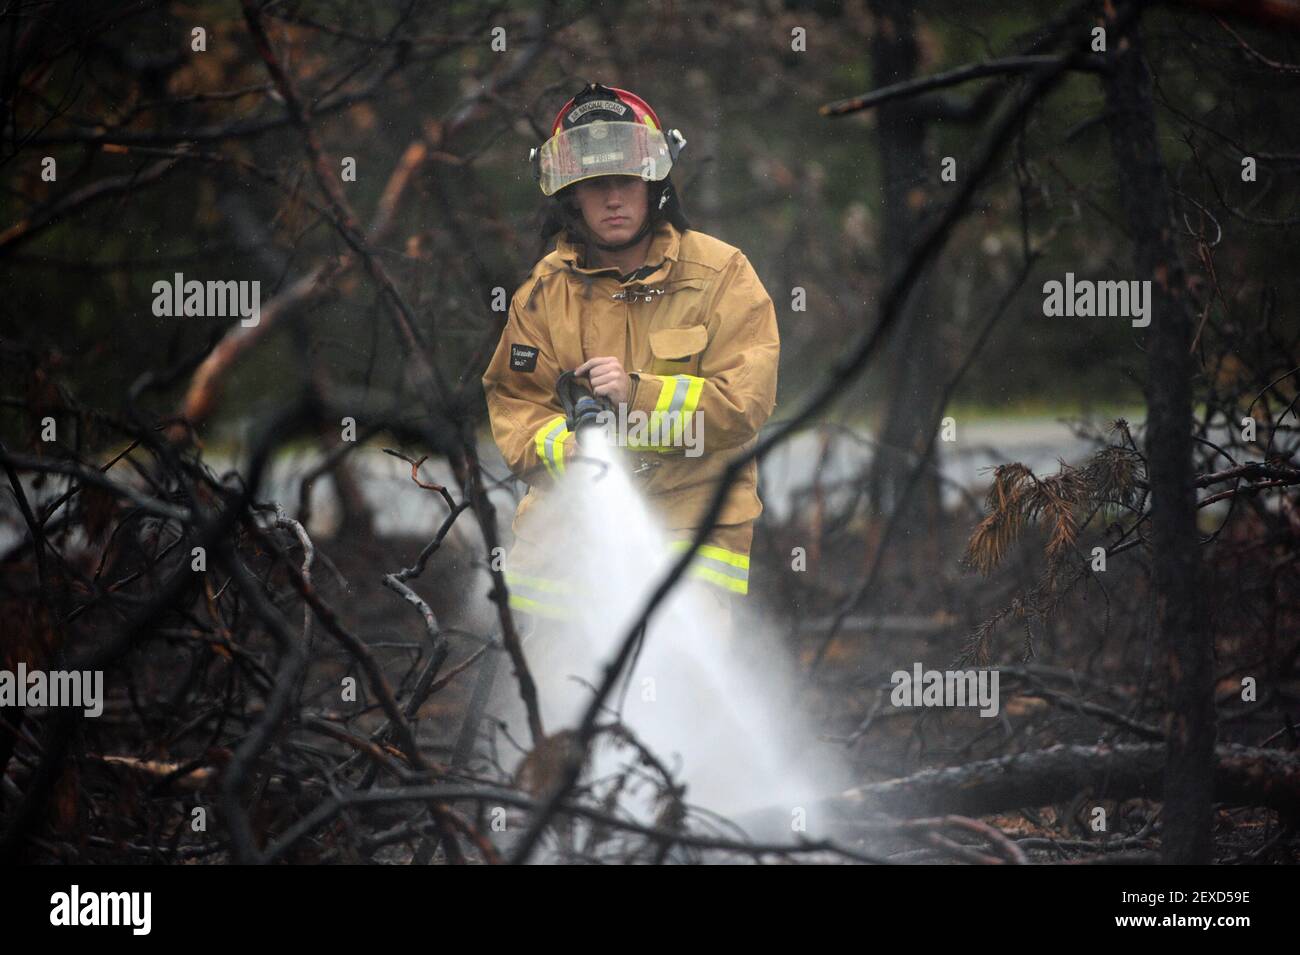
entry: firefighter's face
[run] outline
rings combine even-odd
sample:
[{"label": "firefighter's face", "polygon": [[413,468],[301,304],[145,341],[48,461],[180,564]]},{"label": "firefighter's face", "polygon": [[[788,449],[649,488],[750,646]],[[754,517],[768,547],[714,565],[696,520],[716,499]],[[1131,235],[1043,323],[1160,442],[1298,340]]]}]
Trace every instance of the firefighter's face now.
[{"label": "firefighter's face", "polygon": [[613,245],[626,241],[638,233],[648,214],[648,182],[639,176],[631,175],[610,175],[582,181],[575,186],[575,200],[587,226],[602,243]]}]

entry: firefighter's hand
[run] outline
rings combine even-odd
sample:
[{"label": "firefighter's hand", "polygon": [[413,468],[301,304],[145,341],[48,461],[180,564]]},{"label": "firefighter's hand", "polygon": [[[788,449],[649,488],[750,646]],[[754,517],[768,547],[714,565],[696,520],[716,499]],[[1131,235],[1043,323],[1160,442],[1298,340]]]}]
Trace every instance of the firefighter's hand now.
[{"label": "firefighter's hand", "polygon": [[629,399],[631,388],[631,378],[624,370],[618,358],[608,356],[588,359],[574,371],[576,376],[588,376],[591,383],[593,392],[597,397],[605,397],[617,404],[625,404]]}]

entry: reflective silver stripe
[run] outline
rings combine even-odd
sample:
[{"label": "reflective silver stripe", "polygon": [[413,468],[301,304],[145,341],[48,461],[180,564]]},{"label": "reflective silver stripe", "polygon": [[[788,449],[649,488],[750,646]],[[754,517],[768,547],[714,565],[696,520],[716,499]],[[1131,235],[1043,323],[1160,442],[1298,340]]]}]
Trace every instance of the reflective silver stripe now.
[{"label": "reflective silver stripe", "polygon": [[507,585],[512,593],[517,593],[523,596],[545,602],[564,598],[563,591],[543,589],[513,581],[508,581]]},{"label": "reflective silver stripe", "polygon": [[690,386],[690,377],[679,375],[674,377],[675,385],[673,396],[667,413],[670,415],[677,413],[679,414],[685,402]]},{"label": "reflective silver stripe", "polygon": [[546,617],[553,619],[568,619],[571,615],[570,607],[559,605],[552,605],[512,592],[509,599],[509,606],[513,609],[529,615]]},{"label": "reflective silver stripe", "polygon": [[510,589],[533,594],[550,594],[554,595],[565,594],[569,592],[569,582],[564,579],[539,577],[521,574],[516,571],[507,569],[504,573],[505,582]]},{"label": "reflective silver stripe", "polygon": [[717,559],[701,555],[697,552],[692,562],[713,571],[738,580],[747,581],[749,573],[747,568],[738,567]]},{"label": "reflective silver stripe", "polygon": [[[683,427],[682,410],[689,396],[692,383],[691,376],[678,375],[663,378],[660,397],[655,410],[651,417],[651,425],[655,439],[663,439],[664,443],[651,446],[656,450],[665,451],[674,444]],[[664,398],[669,382],[673,383],[666,409]],[[667,433],[663,434],[666,427]]]},{"label": "reflective silver stripe", "polygon": [[567,432],[567,423],[562,417],[549,432],[548,431],[544,440],[545,454],[552,467],[562,473],[563,465],[562,457],[557,463],[554,445],[557,437],[563,432]]},{"label": "reflective silver stripe", "polygon": [[555,618],[566,618],[573,612],[563,582],[544,579],[527,577],[521,580],[520,576],[507,572],[505,576],[510,593],[509,603],[512,608],[528,613]]}]

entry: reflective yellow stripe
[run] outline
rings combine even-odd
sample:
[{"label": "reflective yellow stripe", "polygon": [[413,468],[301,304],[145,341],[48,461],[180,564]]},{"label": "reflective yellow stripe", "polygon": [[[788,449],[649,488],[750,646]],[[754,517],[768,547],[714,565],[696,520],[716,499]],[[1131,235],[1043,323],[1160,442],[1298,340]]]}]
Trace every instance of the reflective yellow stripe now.
[{"label": "reflective yellow stripe", "polygon": [[676,387],[676,383],[673,378],[664,376],[657,376],[661,382],[661,390],[653,413],[660,415],[668,410],[672,402]]},{"label": "reflective yellow stripe", "polygon": [[[696,552],[696,556],[710,558],[738,568],[748,569],[750,565],[750,557],[746,554],[731,551],[715,545],[707,544],[702,544]],[[690,543],[688,540],[673,540],[670,546],[677,550],[683,550],[688,548]]]},{"label": "reflective yellow stripe", "polygon": [[563,581],[545,578],[534,577],[515,573],[507,570],[504,575],[508,587],[520,587],[552,593],[564,593],[568,591],[568,587]]},{"label": "reflective yellow stripe", "polygon": [[554,420],[553,418],[535,432],[535,438],[534,438],[536,454],[545,466],[548,472],[553,470],[546,452],[545,445],[546,434],[554,425]]},{"label": "reflective yellow stripe", "polygon": [[647,444],[648,449],[656,451],[668,450],[667,446],[654,440],[662,433],[664,416],[668,414],[675,400],[680,383],[674,377],[661,377],[662,386],[656,406],[649,419],[649,433],[651,437]]},{"label": "reflective yellow stripe", "polygon": [[748,555],[730,551],[714,545],[704,544],[698,549],[697,554],[704,557],[720,561],[735,567],[748,570],[750,566],[750,559]]},{"label": "reflective yellow stripe", "polygon": [[684,414],[692,413],[697,410],[699,401],[705,381],[704,378],[692,376],[684,376],[690,379],[690,386],[683,409]]},{"label": "reflective yellow stripe", "polygon": [[691,576],[701,579],[720,587],[739,594],[747,594],[748,584],[747,579],[737,579],[698,564],[692,564],[688,571]]},{"label": "reflective yellow stripe", "polygon": [[537,455],[553,478],[557,478],[564,473],[564,442],[570,433],[567,427],[565,416],[560,415],[549,420],[536,431],[534,440]]},{"label": "reflective yellow stripe", "polygon": [[508,602],[511,609],[553,619],[568,619],[572,612],[567,607],[547,604],[521,595],[512,591]]},{"label": "reflective yellow stripe", "polygon": [[[715,545],[703,544],[697,551],[688,571],[691,576],[704,580],[733,592],[747,595],[750,560],[748,555],[731,551]],[[676,552],[689,548],[689,541],[683,540],[671,541],[671,546]]]},{"label": "reflective yellow stripe", "polygon": [[509,604],[512,609],[555,619],[567,618],[572,613],[566,602],[566,595],[569,589],[566,583],[562,581],[519,574],[506,570],[504,575],[509,592]]}]

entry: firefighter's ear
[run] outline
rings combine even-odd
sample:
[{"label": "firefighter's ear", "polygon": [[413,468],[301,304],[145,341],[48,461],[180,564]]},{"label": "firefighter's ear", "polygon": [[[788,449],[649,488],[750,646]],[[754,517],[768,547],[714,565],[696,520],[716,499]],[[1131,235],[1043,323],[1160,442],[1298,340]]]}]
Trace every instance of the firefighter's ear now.
[{"label": "firefighter's ear", "polygon": [[573,194],[571,188],[567,187],[552,196],[550,208],[562,218],[570,217],[576,212],[576,207],[573,201]]}]

